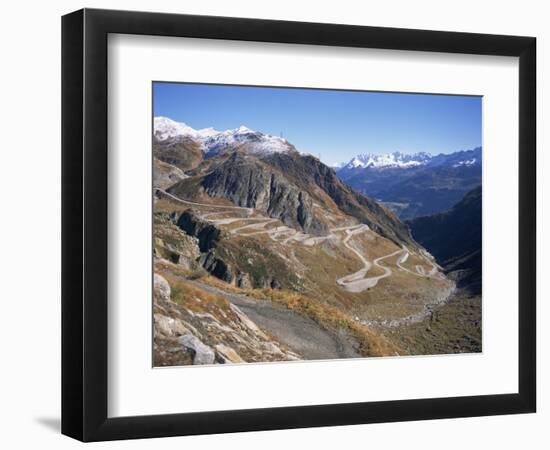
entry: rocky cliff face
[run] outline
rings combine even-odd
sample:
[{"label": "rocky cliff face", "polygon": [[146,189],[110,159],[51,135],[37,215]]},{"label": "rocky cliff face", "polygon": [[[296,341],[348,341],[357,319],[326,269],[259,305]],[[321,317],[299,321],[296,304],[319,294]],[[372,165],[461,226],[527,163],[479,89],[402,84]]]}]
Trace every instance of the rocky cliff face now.
[{"label": "rocky cliff face", "polygon": [[222,233],[220,229],[213,225],[203,220],[191,210],[186,210],[180,216],[175,217],[177,226],[188,234],[197,238],[199,246],[201,252],[206,252],[215,247],[217,242],[222,238]]},{"label": "rocky cliff face", "polygon": [[315,234],[320,234],[327,231],[326,226],[315,218],[312,199],[308,192],[300,189],[292,183],[279,171],[258,159],[236,151],[226,161],[204,177],[202,184],[206,193],[213,197],[220,197],[228,199],[237,205],[256,209],[271,217],[280,219],[286,225],[301,229],[308,233]]}]

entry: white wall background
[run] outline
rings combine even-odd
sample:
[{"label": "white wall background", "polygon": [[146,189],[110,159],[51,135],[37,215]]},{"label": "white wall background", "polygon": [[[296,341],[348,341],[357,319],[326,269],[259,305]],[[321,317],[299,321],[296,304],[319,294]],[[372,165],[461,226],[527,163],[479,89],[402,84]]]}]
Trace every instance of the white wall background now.
[{"label": "white wall background", "polygon": [[[1,348],[0,395],[0,445],[4,448],[74,448],[82,445],[59,434],[60,400],[60,70],[60,15],[82,7],[150,10],[170,12],[342,23],[536,36],[538,40],[538,68],[539,230],[550,227],[550,218],[542,200],[549,197],[550,182],[542,180],[543,168],[550,169],[550,157],[542,149],[550,137],[543,108],[550,103],[550,32],[547,19],[549,12],[542,1],[463,1],[451,3],[427,0],[374,2],[282,0],[267,2],[241,0],[198,2],[143,1],[139,0],[32,2],[4,2],[0,19],[2,67],[0,71],[2,145],[0,177],[3,210],[0,233],[2,257],[0,344]],[[178,448],[185,446],[196,448],[297,448],[307,446],[318,448],[357,447],[425,449],[508,448],[548,448],[550,441],[547,429],[550,418],[550,391],[543,382],[539,386],[539,414],[529,415],[419,422],[165,439],[96,444],[93,448]],[[548,378],[550,357],[545,352],[550,340],[550,328],[542,329],[550,310],[543,300],[550,286],[547,278],[539,283],[539,381]],[[548,250],[550,239],[539,232],[539,256]],[[539,279],[549,267],[539,258]]]}]

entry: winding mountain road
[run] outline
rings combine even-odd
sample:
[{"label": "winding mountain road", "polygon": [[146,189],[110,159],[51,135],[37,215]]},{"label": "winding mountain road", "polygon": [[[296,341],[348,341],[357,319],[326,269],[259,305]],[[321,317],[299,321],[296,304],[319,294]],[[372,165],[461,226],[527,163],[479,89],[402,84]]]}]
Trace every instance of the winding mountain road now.
[{"label": "winding mountain road", "polygon": [[[271,229],[265,227],[279,221],[278,219],[262,217],[251,217],[254,212],[253,208],[234,206],[217,205],[200,203],[184,200],[169,193],[157,187],[157,191],[180,203],[196,206],[223,209],[224,211],[206,213],[201,215],[201,218],[215,225],[226,225],[237,222],[252,221],[256,223],[247,224],[230,230],[231,235],[251,236],[261,234],[265,234],[274,241],[283,245],[288,245],[292,242],[307,246],[317,245],[329,239],[340,239],[343,245],[361,261],[363,267],[357,271],[339,278],[335,281],[339,286],[349,292],[359,293],[376,286],[379,281],[392,275],[392,269],[385,265],[379,264],[386,259],[401,254],[396,264],[399,269],[419,277],[428,278],[444,278],[433,261],[423,254],[416,255],[432,267],[428,273],[423,266],[417,264],[414,271],[402,265],[408,260],[411,253],[406,246],[389,254],[374,259],[372,263],[359,251],[351,245],[350,240],[357,235],[369,231],[369,227],[365,224],[358,224],[330,229],[327,236],[313,236],[283,225]],[[246,217],[236,217],[212,219],[212,215],[225,214],[230,211],[245,211]],[[382,269],[384,273],[380,275],[368,277],[368,273],[373,265]],[[346,235],[343,239],[337,234],[342,232]]]}]

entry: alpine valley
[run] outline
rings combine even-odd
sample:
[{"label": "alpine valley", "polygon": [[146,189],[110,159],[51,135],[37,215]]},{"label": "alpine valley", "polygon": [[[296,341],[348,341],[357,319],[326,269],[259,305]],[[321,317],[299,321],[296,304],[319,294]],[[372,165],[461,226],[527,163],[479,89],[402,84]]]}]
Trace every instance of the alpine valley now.
[{"label": "alpine valley", "polygon": [[448,210],[463,198],[467,192],[481,185],[482,167],[482,151],[479,147],[471,150],[458,151],[454,153],[433,155],[422,152],[410,155],[397,152],[381,155],[365,154],[356,156],[346,164],[335,168],[340,179],[358,191],[380,201],[395,211],[403,220],[436,213]]},{"label": "alpine valley", "polygon": [[[440,254],[429,246],[447,242],[442,224],[452,228],[462,213],[478,214],[476,208],[458,204],[447,216],[413,223],[403,223],[403,218],[439,212],[460,202],[466,192],[480,184],[480,149],[449,155],[399,155],[358,157],[336,172],[313,156],[301,153],[289,141],[241,126],[233,130],[195,129],[165,117],[155,117],[153,135],[154,366],[282,361],[467,352],[481,351],[481,305],[479,292],[463,288],[453,268],[460,267],[460,252],[475,258],[475,249],[453,247]],[[438,237],[430,240],[430,227],[439,227]],[[415,239],[410,228],[419,232],[423,239]],[[404,204],[397,215],[394,203]]]}]

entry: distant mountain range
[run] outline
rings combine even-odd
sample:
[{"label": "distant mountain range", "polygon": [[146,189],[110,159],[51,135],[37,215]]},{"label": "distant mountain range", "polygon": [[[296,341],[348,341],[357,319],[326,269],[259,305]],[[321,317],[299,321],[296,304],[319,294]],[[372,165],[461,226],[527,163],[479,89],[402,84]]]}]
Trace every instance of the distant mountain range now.
[{"label": "distant mountain range", "polygon": [[446,212],[430,216],[420,217],[406,222],[413,232],[413,237],[427,249],[449,273],[452,273],[457,280],[459,287],[464,287],[475,293],[481,293],[482,255],[482,191],[479,187],[467,193],[463,199]]},{"label": "distant mountain range", "polygon": [[340,167],[334,167],[339,178],[360,192],[380,201],[397,212],[402,219],[406,219],[445,211],[461,200],[466,193],[481,184],[482,168],[482,148],[478,148],[447,154],[432,155],[424,152],[409,155],[398,152],[383,155],[365,154],[359,155]]}]

